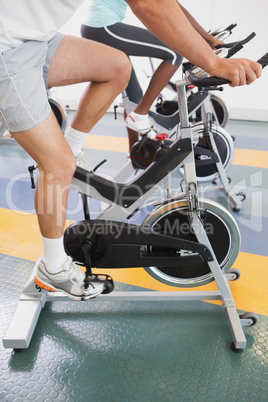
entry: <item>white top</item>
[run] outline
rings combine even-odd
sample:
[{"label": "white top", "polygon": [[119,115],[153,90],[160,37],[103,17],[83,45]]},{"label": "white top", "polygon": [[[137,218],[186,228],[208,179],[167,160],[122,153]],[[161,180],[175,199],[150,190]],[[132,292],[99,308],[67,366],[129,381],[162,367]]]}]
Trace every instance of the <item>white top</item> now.
[{"label": "white top", "polygon": [[78,8],[82,4],[84,0],[0,0],[0,53],[11,48],[18,46],[27,40],[47,41],[51,39],[55,34],[70,18]]}]

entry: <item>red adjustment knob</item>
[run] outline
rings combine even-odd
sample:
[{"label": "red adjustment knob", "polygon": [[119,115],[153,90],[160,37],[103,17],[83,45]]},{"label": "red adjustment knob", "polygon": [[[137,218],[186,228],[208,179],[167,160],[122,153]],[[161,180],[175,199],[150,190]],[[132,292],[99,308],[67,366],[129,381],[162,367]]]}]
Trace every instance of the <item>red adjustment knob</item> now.
[{"label": "red adjustment knob", "polygon": [[155,138],[158,140],[162,141],[166,139],[167,137],[168,139],[168,134],[166,133],[160,133],[156,134]]}]

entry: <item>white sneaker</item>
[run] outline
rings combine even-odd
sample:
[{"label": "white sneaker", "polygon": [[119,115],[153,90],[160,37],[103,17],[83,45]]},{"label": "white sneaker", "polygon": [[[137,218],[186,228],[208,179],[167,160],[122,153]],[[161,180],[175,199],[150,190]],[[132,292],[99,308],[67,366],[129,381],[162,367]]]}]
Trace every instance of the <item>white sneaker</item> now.
[{"label": "white sneaker", "polygon": [[144,134],[146,133],[153,128],[153,125],[151,119],[148,118],[148,116],[144,116],[144,118],[138,119],[135,118],[135,113],[132,112],[126,117],[125,122],[126,126],[131,129],[142,134]]},{"label": "white sneaker", "polygon": [[92,167],[87,163],[84,156],[84,152],[82,151],[81,151],[77,154],[76,158],[77,162],[77,166],[82,168],[88,171],[92,171]]},{"label": "white sneaker", "polygon": [[[53,274],[48,272],[44,263],[40,258],[37,262],[38,265],[36,275],[34,279],[35,283],[40,287],[49,291],[58,291],[62,292],[72,299],[75,300],[87,300],[95,297],[103,292],[104,288],[104,283],[94,282],[95,283],[90,283],[87,289],[84,288],[85,284],[84,283],[85,275],[72,260],[68,255],[66,262],[62,265],[62,269],[59,273]],[[94,275],[91,277],[94,278]]]}]

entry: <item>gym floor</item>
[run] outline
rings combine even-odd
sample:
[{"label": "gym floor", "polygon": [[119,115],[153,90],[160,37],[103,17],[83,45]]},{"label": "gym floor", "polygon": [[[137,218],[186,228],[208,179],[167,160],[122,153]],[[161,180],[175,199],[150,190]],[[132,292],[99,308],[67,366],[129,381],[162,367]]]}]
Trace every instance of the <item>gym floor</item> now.
[{"label": "gym floor", "polygon": [[[228,174],[234,184],[247,195],[240,213],[232,212],[236,219],[242,235],[241,251],[234,265],[241,271],[241,277],[230,285],[238,311],[250,311],[259,315],[259,321],[255,326],[244,328],[248,347],[241,353],[234,353],[230,347],[232,339],[226,317],[220,305],[201,301],[183,302],[101,302],[97,299],[86,302],[47,302],[42,311],[29,347],[21,353],[0,346],[0,400],[5,402],[46,401],[118,401],[208,401],[268,401],[268,246],[268,123],[256,122],[230,121],[226,130],[235,137],[235,156]],[[0,265],[1,339],[6,331],[19,300],[20,294],[41,252],[41,244],[33,204],[34,192],[31,188],[28,167],[34,163],[13,140],[0,140]],[[125,164],[127,151],[127,140],[122,115],[116,120],[108,112],[95,128],[85,144],[85,157],[94,167],[104,158],[108,160],[101,169],[107,173],[112,173]],[[161,284],[147,275],[143,269],[108,270],[116,284],[116,290],[179,290]],[[71,190],[68,211],[68,220],[82,219],[81,205],[75,192]],[[203,189],[207,198],[212,198],[230,209],[224,194],[209,183]],[[96,216],[101,207],[98,201],[90,203],[92,217]],[[213,283],[197,289],[217,289]]]}]

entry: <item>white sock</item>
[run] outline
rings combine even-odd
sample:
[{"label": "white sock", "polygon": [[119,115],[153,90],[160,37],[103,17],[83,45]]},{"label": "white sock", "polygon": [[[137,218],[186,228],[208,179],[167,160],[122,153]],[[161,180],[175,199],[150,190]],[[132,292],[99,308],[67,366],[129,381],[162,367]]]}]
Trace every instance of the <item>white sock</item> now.
[{"label": "white sock", "polygon": [[134,112],[131,112],[130,114],[133,118],[135,121],[142,120],[147,120],[148,118],[148,114],[144,115],[138,114]]},{"label": "white sock", "polygon": [[50,273],[54,274],[60,272],[62,269],[62,265],[67,259],[67,255],[65,252],[63,242],[63,236],[59,238],[54,239],[46,238],[42,236],[43,250],[43,252],[42,259],[45,264],[48,271]]},{"label": "white sock", "polygon": [[69,145],[74,155],[77,156],[77,155],[81,150],[85,140],[87,138],[88,134],[89,133],[86,133],[76,130],[70,126],[67,130],[65,136],[65,138]]}]

